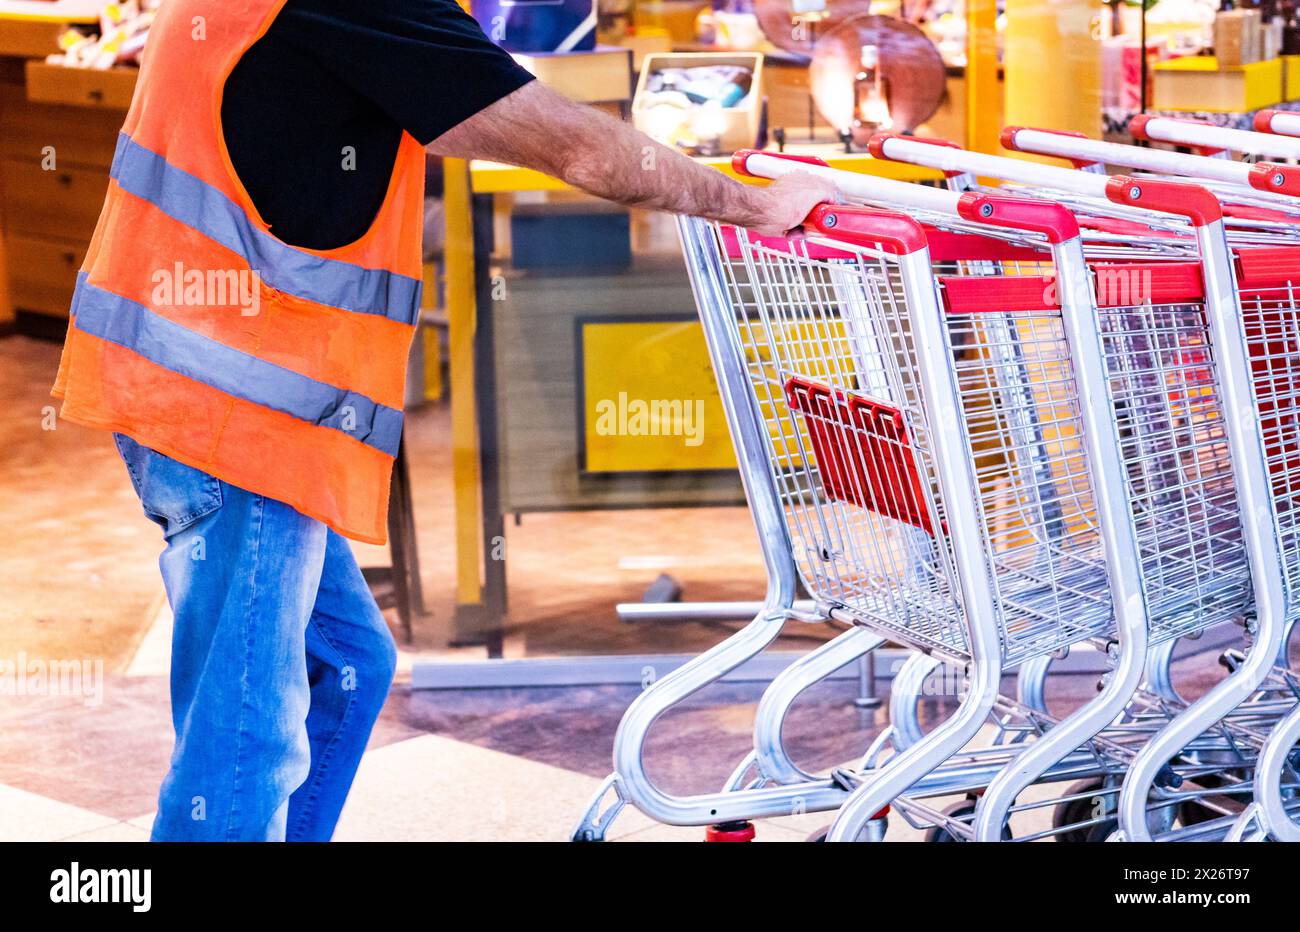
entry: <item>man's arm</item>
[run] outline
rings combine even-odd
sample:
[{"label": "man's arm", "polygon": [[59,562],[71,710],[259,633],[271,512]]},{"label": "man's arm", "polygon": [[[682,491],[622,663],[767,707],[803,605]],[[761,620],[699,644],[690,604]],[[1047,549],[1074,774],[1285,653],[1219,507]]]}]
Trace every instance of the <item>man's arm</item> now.
[{"label": "man's arm", "polygon": [[538,170],[592,194],[619,203],[705,217],[750,228],[760,233],[782,235],[799,225],[815,205],[836,196],[833,184],[805,172],[784,176],[765,188],[741,184],[649,138],[628,124],[571,101],[533,80],[435,139],[428,149],[436,154],[452,157],[489,159]]}]

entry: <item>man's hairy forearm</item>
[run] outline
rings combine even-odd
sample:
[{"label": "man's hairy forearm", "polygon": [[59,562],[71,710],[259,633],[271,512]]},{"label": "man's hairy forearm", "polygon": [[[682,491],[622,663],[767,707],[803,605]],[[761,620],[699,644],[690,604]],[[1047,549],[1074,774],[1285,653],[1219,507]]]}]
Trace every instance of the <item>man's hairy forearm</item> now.
[{"label": "man's hairy forearm", "polygon": [[687,214],[703,214],[746,227],[758,221],[767,207],[764,190],[739,183],[655,141],[639,131],[592,108],[574,103],[533,81],[440,137],[430,147],[435,153],[452,156],[485,158],[540,170],[592,194],[619,203]]},{"label": "man's hairy forearm", "polygon": [[748,226],[757,221],[764,207],[762,189],[738,183],[716,170],[699,164],[677,151],[657,143],[627,124],[596,114],[606,126],[601,126],[603,142],[590,151],[575,150],[563,167],[560,177],[567,182],[590,193],[620,203],[687,214],[706,213],[725,222]]}]

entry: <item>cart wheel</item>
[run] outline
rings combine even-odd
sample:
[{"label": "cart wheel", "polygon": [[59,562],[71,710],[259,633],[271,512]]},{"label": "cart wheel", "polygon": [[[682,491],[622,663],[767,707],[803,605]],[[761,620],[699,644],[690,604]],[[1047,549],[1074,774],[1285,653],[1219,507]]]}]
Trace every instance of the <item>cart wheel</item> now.
[{"label": "cart wheel", "polygon": [[[968,799],[951,804],[942,812],[950,818],[967,819],[975,814],[976,800]],[[967,839],[954,836],[946,829],[940,826],[934,826],[927,831],[924,840],[928,843],[952,843],[965,842]],[[1014,838],[1008,825],[1003,827],[1002,841],[1009,841]]]},{"label": "cart wheel", "polygon": [[807,835],[805,842],[812,843],[825,843],[831,827],[830,823]]},{"label": "cart wheel", "polygon": [[[1058,804],[1053,813],[1053,827],[1057,829],[1088,822],[1096,818],[1095,801],[1098,797],[1085,797]],[[1054,836],[1057,842],[1078,843],[1091,843],[1104,841],[1119,827],[1117,818],[1109,817],[1104,821],[1095,825],[1068,830]],[[1065,795],[1071,795],[1096,792],[1105,788],[1105,782],[1098,780],[1087,780],[1070,786]],[[1107,816],[1113,816],[1114,810],[1113,796],[1104,796]]]},{"label": "cart wheel", "polygon": [[726,843],[752,842],[755,836],[755,828],[752,822],[746,821],[736,821],[707,826],[705,841],[712,843],[718,842]]}]

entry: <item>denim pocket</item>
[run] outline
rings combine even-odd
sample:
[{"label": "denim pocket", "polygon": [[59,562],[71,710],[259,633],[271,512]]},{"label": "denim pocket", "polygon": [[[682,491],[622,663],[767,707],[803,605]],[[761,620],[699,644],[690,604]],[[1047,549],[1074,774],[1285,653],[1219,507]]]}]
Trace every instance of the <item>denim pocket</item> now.
[{"label": "denim pocket", "polygon": [[160,525],[168,538],[221,507],[223,499],[220,480],[198,469],[185,465],[141,445],[131,438],[121,434],[114,434],[115,443],[123,459],[146,516]]}]

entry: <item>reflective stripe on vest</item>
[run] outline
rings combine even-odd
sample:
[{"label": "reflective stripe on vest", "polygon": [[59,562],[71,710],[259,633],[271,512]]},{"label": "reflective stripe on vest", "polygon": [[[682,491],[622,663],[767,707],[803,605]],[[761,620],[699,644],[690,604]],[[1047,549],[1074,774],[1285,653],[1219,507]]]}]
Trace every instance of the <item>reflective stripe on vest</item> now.
[{"label": "reflective stripe on vest", "polygon": [[328,385],[224,345],[155,314],[142,305],[93,286],[81,276],[74,300],[73,311],[75,328],[132,351],[162,367],[237,397],[290,415],[316,425],[344,431],[355,439],[396,457],[404,414],[359,394]]},{"label": "reflective stripe on vest", "polygon": [[121,134],[109,174],[123,189],[157,206],[165,213],[247,259],[267,285],[311,301],[361,313],[381,315],[402,323],[412,323],[419,307],[422,281],[383,270],[367,269],[297,250],[254,227],[245,213],[225,195]]}]

